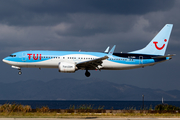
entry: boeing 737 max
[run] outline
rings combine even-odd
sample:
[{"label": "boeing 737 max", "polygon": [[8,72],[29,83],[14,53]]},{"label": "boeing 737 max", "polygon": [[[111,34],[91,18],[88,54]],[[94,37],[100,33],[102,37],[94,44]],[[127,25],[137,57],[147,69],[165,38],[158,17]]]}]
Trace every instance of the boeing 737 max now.
[{"label": "boeing 737 max", "polygon": [[57,68],[60,72],[69,73],[73,73],[78,70],[86,70],[85,74],[88,78],[90,76],[90,72],[87,70],[124,70],[144,67],[147,66],[151,66],[164,61],[170,60],[173,55],[165,55],[165,53],[173,25],[171,24],[166,24],[162,29],[152,40],[145,48],[135,51],[127,53],[114,53],[115,48],[115,44],[113,47],[109,52],[109,47],[103,52],[97,52],[65,51],[50,51],[38,50],[22,51],[14,53],[7,57],[3,59],[3,63],[4,62],[19,70],[18,74],[22,75],[21,68]]}]

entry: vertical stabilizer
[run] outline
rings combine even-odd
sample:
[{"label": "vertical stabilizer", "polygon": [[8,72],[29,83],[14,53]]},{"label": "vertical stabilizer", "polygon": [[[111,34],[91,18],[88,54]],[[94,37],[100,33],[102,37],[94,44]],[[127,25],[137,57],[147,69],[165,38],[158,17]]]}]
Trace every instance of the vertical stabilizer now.
[{"label": "vertical stabilizer", "polygon": [[164,55],[168,44],[170,35],[172,30],[173,24],[166,24],[161,30],[152,40],[145,48],[135,51],[131,52],[128,53],[144,54],[155,55]]}]

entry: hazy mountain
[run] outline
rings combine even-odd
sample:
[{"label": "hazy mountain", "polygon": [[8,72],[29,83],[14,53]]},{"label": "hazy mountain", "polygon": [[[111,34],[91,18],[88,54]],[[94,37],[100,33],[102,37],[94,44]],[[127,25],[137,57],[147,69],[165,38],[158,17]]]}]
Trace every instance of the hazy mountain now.
[{"label": "hazy mountain", "polygon": [[60,99],[67,100],[142,100],[142,94],[145,95],[145,100],[156,100],[160,101],[162,97],[166,100],[180,100],[180,91],[176,90],[170,91],[165,91],[158,89],[153,89],[141,88],[129,85],[122,84],[118,84],[102,80],[94,79],[78,80],[74,79],[70,79],[66,78],[68,79],[56,79],[46,82],[39,81],[35,80],[22,81],[14,83],[0,83],[0,100],[62,100]]}]

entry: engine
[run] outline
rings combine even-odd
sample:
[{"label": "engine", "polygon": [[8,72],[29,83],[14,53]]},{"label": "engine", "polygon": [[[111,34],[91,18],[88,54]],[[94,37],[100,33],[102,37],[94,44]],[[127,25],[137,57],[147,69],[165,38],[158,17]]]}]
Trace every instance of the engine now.
[{"label": "engine", "polygon": [[76,69],[76,68],[75,64],[63,62],[60,62],[59,65],[59,72],[70,73],[74,73]]}]

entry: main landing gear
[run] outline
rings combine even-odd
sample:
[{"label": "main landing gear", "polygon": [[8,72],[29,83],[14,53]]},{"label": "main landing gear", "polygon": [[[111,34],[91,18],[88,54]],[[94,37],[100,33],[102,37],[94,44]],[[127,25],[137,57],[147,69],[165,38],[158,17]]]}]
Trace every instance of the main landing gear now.
[{"label": "main landing gear", "polygon": [[86,77],[89,77],[90,75],[90,73],[87,69],[85,73]]}]

